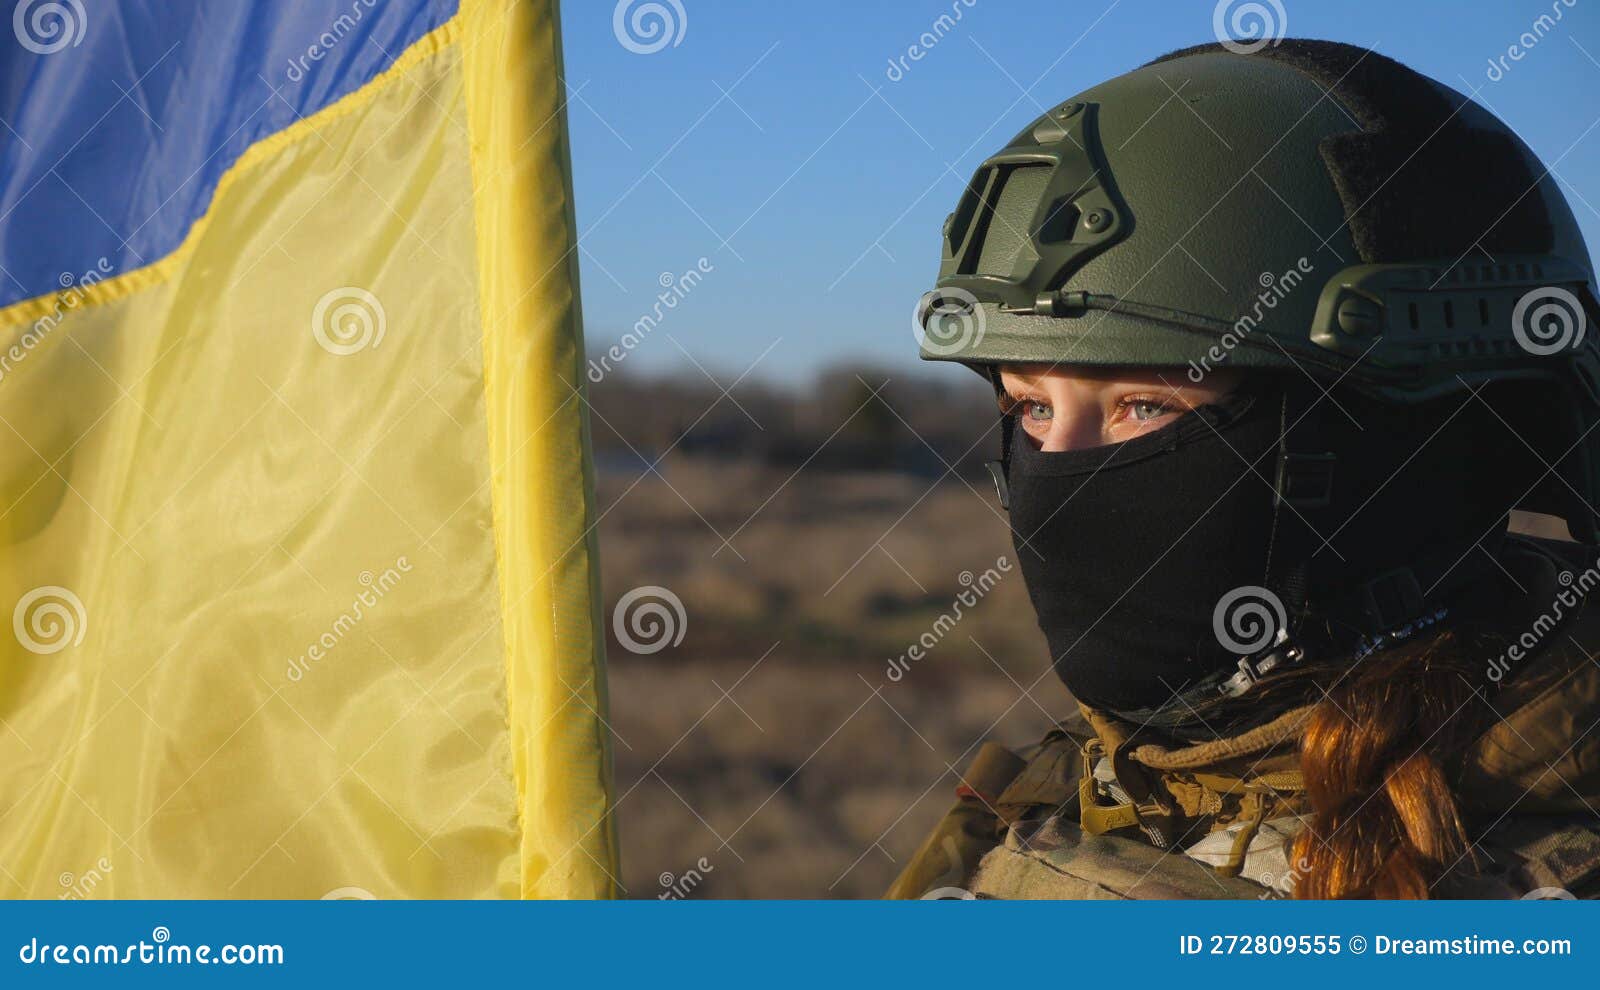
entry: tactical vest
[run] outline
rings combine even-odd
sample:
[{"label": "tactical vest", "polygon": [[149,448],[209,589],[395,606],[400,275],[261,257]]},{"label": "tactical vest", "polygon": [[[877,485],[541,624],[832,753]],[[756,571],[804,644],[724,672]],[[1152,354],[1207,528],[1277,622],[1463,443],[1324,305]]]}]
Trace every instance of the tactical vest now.
[{"label": "tactical vest", "polygon": [[[957,801],[902,871],[886,896],[898,899],[964,897],[1012,899],[1264,899],[1290,897],[1304,869],[1291,862],[1293,840],[1302,827],[1303,785],[1297,770],[1274,768],[1242,775],[1219,769],[1160,771],[1160,784],[1149,787],[1152,768],[1137,759],[1160,757],[1157,752],[1129,752],[1120,775],[1117,754],[1106,755],[1101,736],[1068,723],[1053,731],[1025,756],[985,742],[957,788]],[[1435,895],[1455,898],[1600,897],[1600,819],[1588,814],[1563,817],[1507,816],[1479,840],[1480,871],[1442,883]]]}]

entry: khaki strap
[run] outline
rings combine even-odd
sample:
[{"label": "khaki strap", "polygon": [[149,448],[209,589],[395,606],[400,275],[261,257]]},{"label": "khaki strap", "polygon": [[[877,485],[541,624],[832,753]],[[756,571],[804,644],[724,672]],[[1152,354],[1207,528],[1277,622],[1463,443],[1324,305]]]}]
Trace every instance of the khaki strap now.
[{"label": "khaki strap", "polygon": [[1257,789],[1247,794],[1243,800],[1243,808],[1248,809],[1249,816],[1236,834],[1227,860],[1215,868],[1220,875],[1230,877],[1237,876],[1242,870],[1249,847],[1259,831],[1266,817],[1267,802],[1263,793]]},{"label": "khaki strap", "polygon": [[1315,706],[1307,705],[1284,713],[1272,721],[1234,737],[1182,748],[1172,749],[1156,743],[1147,743],[1139,746],[1129,755],[1138,762],[1157,770],[1189,770],[1264,751],[1300,736]]},{"label": "khaki strap", "polygon": [[1305,789],[1303,774],[1298,770],[1281,770],[1250,777],[1246,779],[1220,774],[1195,772],[1191,774],[1196,784],[1219,794],[1243,794],[1263,789],[1286,793],[1302,793]]}]

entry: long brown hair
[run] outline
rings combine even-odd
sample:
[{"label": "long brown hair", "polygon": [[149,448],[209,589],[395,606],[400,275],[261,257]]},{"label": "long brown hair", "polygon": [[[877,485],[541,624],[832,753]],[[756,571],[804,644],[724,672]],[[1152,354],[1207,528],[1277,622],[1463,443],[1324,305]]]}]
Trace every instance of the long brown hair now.
[{"label": "long brown hair", "polygon": [[1302,745],[1301,764],[1312,812],[1310,824],[1295,840],[1293,855],[1300,872],[1294,896],[1309,899],[1366,897],[1424,899],[1439,877],[1469,856],[1470,844],[1457,798],[1445,772],[1453,757],[1461,753],[1481,729],[1485,710],[1474,689],[1474,672],[1463,659],[1467,652],[1451,633],[1375,655],[1330,687],[1310,717]]}]

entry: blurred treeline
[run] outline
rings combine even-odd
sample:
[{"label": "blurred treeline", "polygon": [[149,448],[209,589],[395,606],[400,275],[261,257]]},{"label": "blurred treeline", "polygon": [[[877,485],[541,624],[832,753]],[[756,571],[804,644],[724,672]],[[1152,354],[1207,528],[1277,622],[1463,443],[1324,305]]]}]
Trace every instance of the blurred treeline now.
[{"label": "blurred treeline", "polygon": [[589,386],[596,457],[602,471],[628,471],[669,451],[684,455],[819,472],[889,471],[932,479],[945,474],[948,465],[959,477],[983,478],[982,462],[995,458],[995,404],[988,387],[977,376],[956,367],[910,376],[867,367],[828,368],[806,385],[782,386],[752,380],[718,382],[694,369],[668,376],[642,376],[618,368]]}]

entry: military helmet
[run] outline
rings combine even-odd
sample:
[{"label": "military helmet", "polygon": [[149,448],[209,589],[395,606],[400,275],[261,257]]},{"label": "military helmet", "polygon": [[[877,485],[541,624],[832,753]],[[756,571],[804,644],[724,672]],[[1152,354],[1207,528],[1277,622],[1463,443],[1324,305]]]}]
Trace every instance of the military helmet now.
[{"label": "military helmet", "polygon": [[1289,40],[1245,54],[1214,44],[1177,51],[1051,108],[979,167],[946,224],[937,286],[922,297],[915,315],[924,359],[965,362],[989,374],[1001,363],[1177,367],[1195,382],[1220,367],[1272,369],[1393,403],[1417,403],[1490,383],[1531,380],[1562,424],[1540,455],[1559,468],[1529,495],[1523,507],[1564,516],[1580,538],[1595,539],[1600,472],[1600,344],[1589,331],[1600,314],[1588,250],[1558,183],[1514,133],[1485,109],[1453,90],[1371,50],[1330,42]]}]

